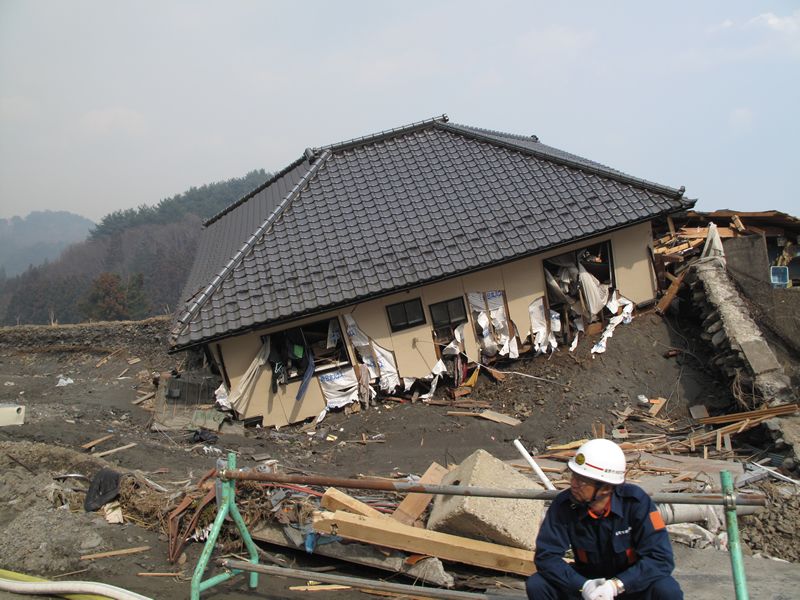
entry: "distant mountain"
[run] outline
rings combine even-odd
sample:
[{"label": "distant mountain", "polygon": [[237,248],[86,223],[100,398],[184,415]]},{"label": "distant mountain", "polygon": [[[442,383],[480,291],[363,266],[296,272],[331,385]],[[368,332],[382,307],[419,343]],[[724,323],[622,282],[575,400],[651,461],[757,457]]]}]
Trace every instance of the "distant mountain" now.
[{"label": "distant mountain", "polygon": [[90,220],[79,215],[65,211],[38,211],[30,213],[26,218],[16,216],[9,219],[0,219],[0,272],[4,272],[6,277],[13,277],[23,272],[30,266],[37,266],[45,262],[56,259],[66,247],[73,243],[85,240],[95,224]]},{"label": "distant mountain", "polygon": [[[261,168],[241,177],[195,187],[157,203],[113,212],[102,218],[97,225],[85,219],[77,243],[73,243],[57,256],[51,255],[47,263],[28,269],[26,265],[34,263],[35,247],[65,238],[64,232],[70,227],[63,224],[51,227],[41,220],[43,215],[66,215],[70,213],[34,213],[26,219],[13,218],[0,226],[0,239],[5,246],[12,240],[27,242],[21,274],[0,271],[0,325],[22,324],[73,323],[89,320],[124,320],[171,313],[180,302],[180,295],[192,265],[203,220],[213,216],[265,183],[272,175]],[[8,252],[0,247],[0,257],[5,258]]]}]

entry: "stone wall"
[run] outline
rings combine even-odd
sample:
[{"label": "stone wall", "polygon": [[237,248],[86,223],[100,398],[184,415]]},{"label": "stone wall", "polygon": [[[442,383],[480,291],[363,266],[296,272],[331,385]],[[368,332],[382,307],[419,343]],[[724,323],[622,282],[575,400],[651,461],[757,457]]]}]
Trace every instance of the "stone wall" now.
[{"label": "stone wall", "polygon": [[[789,379],[764,338],[757,324],[750,316],[750,308],[729,276],[723,261],[699,261],[693,267],[687,280],[692,290],[691,300],[702,321],[703,330],[701,337],[712,345],[716,355],[712,363],[743,390],[754,391],[759,398],[768,403],[798,401]],[[755,398],[739,399],[750,408],[759,401]]]},{"label": "stone wall", "polygon": [[167,357],[167,336],[171,322],[171,317],[164,316],[138,321],[122,321],[59,325],[28,325],[4,327],[0,328],[0,347],[5,351],[20,349],[28,352],[79,351],[100,354],[107,354],[120,348],[124,348],[142,358],[158,358],[157,364]]}]

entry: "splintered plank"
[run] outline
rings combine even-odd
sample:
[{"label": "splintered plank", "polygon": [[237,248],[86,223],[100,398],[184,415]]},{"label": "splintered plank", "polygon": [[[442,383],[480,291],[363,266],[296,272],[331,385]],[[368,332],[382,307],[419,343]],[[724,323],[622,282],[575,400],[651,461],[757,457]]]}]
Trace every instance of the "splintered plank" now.
[{"label": "splintered plank", "polygon": [[447,411],[447,416],[462,417],[477,417],[486,419],[495,422],[512,426],[516,426],[522,423],[520,420],[505,414],[490,410],[487,409],[480,412],[462,411]]},{"label": "splintered plank", "polygon": [[547,446],[547,450],[554,451],[570,450],[579,448],[583,444],[590,440],[586,439],[575,440],[575,441],[564,444]]},{"label": "splintered plank", "polygon": [[[433,497],[433,494],[420,494],[414,493],[406,496],[391,515],[392,518],[406,525],[413,525],[419,517],[423,514]],[[449,470],[434,461],[427,469],[420,479],[419,484],[438,485]]]},{"label": "splintered plank", "polygon": [[110,455],[120,451],[128,449],[133,447],[137,445],[137,443],[129,443],[129,444],[95,454],[92,456],[97,457],[102,457]]},{"label": "splintered plank", "polygon": [[535,572],[533,560],[533,551],[520,549],[439,532],[431,531],[403,524],[390,519],[378,519],[337,511],[336,513],[320,512],[314,514],[313,529],[319,533],[337,535],[344,538],[391,548],[437,557],[441,559],[506,572],[527,576]]},{"label": "splintered plank", "polygon": [[648,412],[651,417],[656,417],[665,405],[667,399],[660,397],[650,400],[651,406]]},{"label": "splintered plank", "polygon": [[133,554],[150,550],[150,546],[139,546],[141,547],[136,547],[118,550],[103,552],[81,556],[79,560],[91,560]]},{"label": "splintered plank", "polygon": [[478,415],[481,417],[495,422],[509,425],[516,426],[522,423],[522,421],[508,415],[491,410],[484,410]]},{"label": "splintered plank", "polygon": [[99,444],[109,440],[114,437],[114,434],[108,434],[93,440],[82,445],[81,448],[84,450],[89,450],[95,446],[99,445]]}]

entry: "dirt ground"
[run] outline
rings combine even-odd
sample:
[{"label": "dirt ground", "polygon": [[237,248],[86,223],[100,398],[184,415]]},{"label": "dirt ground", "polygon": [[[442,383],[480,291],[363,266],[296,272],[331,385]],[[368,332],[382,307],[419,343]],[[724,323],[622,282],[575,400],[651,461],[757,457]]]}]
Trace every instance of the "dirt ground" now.
[{"label": "dirt ground", "polygon": [[[167,562],[166,537],[158,527],[147,529],[133,521],[112,526],[99,514],[81,510],[85,479],[53,479],[56,475],[79,474],[90,479],[102,466],[143,472],[151,480],[172,490],[196,480],[215,465],[217,456],[183,434],[150,431],[151,412],[132,403],[138,391],[151,389],[152,373],[179,368],[184,357],[165,354],[166,321],[154,319],[146,323],[82,328],[10,328],[0,332],[0,403],[19,403],[26,407],[25,425],[0,428],[0,529],[4,538],[1,568],[50,577],[78,571],[68,578],[104,581],[157,598],[185,597],[202,544],[188,544],[184,561],[176,565]],[[519,458],[511,442],[519,437],[534,454],[548,446],[591,436],[593,422],[612,426],[616,418],[610,411],[636,404],[638,394],[669,399],[659,416],[672,420],[674,433],[688,430],[688,406],[704,403],[712,413],[731,405],[730,390],[706,367],[708,358],[690,325],[670,323],[650,312],[617,329],[605,353],[591,358],[591,340],[582,340],[574,354],[561,347],[555,354],[495,365],[507,375],[502,383],[483,375],[470,398],[490,402],[493,409],[524,420],[515,427],[475,418],[446,416],[447,407],[385,401],[356,414],[330,414],[312,436],[294,426],[279,431],[236,427],[224,428],[215,448],[239,453],[239,466],[256,465],[251,454],[268,454],[284,468],[336,476],[421,474],[433,461],[453,465],[481,447],[501,459]],[[778,487],[771,490],[780,508],[755,518],[742,519],[746,550],[799,561],[793,538],[800,524],[798,498]],[[203,595],[209,598],[295,598],[303,594],[288,591],[286,580],[262,578],[258,593],[247,592],[240,578]],[[101,459],[86,453],[79,446],[108,434],[114,434],[102,449],[137,444]],[[151,549],[129,556],[82,561],[83,554],[147,545]],[[640,422],[628,424],[633,435],[664,432]],[[315,556],[291,556],[298,566],[326,564]],[[176,577],[144,577],[137,573],[178,573]],[[664,357],[670,347],[682,350],[676,357]],[[375,442],[361,445],[362,433]],[[57,387],[60,377],[74,382]],[[748,438],[757,448],[758,436]]]}]

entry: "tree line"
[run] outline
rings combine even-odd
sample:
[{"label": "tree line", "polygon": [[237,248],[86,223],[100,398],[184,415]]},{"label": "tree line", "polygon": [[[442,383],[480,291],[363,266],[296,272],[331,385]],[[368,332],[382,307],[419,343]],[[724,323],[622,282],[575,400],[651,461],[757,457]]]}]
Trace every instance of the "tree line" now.
[{"label": "tree line", "polygon": [[55,260],[31,267],[16,277],[0,277],[0,322],[5,325],[29,324],[75,323],[90,320],[133,320],[174,312],[193,262],[202,223],[265,182],[271,174],[260,168],[242,177],[192,188],[181,194],[162,200],[156,205],[116,211],[105,216],[90,233],[86,240],[70,246]]}]

